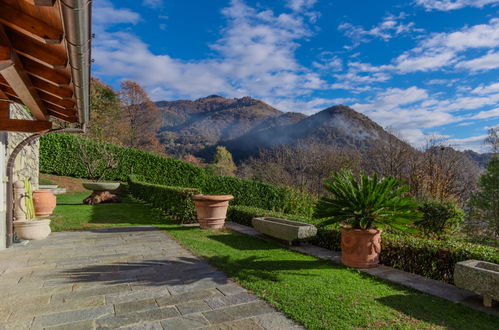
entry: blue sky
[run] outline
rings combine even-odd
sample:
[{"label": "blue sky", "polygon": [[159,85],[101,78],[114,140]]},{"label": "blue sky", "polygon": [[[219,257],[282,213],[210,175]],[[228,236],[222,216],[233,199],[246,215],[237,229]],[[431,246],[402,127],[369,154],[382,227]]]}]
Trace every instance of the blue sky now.
[{"label": "blue sky", "polygon": [[194,99],[214,94],[230,97],[251,96],[262,100],[281,110],[313,114],[334,104],[346,104],[365,114],[383,126],[398,132],[410,142],[420,147],[429,136],[440,136],[459,149],[486,150],[483,143],[488,128],[499,126],[499,0],[432,0],[384,1],[296,0],[94,0],[93,18],[95,38],[93,44],[93,74],[117,88],[122,79],[136,80],[147,90],[153,100]]}]

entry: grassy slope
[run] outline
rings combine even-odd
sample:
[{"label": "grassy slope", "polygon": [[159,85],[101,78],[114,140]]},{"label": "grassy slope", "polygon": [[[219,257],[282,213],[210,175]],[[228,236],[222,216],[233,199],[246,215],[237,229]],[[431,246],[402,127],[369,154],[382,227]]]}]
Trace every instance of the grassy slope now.
[{"label": "grassy slope", "polygon": [[55,211],[54,229],[85,229],[90,227],[143,224],[153,224],[165,230],[184,245],[275,306],[310,329],[379,328],[441,328],[466,329],[497,329],[499,319],[438,298],[420,293],[370,277],[357,271],[304,255],[290,251],[274,243],[228,231],[216,232],[183,227],[167,223],[160,213],[146,205],[127,198],[123,204],[90,206],[80,204],[86,194],[59,195],[59,205]]}]

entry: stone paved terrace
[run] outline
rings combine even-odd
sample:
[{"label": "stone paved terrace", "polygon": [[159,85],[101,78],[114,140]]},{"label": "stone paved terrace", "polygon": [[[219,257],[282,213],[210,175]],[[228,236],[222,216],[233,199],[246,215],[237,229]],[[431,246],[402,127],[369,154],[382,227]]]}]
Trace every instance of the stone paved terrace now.
[{"label": "stone paved terrace", "polygon": [[273,308],[230,280],[226,275],[197,258],[162,232],[152,227],[122,227],[102,230],[53,233],[49,238],[0,252],[0,329],[107,329],[111,328],[142,329],[302,329]]}]

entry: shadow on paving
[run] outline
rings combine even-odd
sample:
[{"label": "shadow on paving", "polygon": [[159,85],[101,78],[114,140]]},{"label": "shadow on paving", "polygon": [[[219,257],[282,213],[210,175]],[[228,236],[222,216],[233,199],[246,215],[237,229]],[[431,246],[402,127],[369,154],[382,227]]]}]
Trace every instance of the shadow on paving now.
[{"label": "shadow on paving", "polygon": [[129,283],[133,285],[135,283],[143,286],[176,285],[186,285],[195,283],[202,280],[210,280],[218,284],[227,284],[227,277],[222,273],[217,271],[199,259],[186,257],[182,257],[175,260],[165,260],[155,259],[132,262],[122,262],[106,264],[99,264],[76,268],[61,272],[68,277],[68,282],[73,283],[94,282],[105,283],[109,285]]}]

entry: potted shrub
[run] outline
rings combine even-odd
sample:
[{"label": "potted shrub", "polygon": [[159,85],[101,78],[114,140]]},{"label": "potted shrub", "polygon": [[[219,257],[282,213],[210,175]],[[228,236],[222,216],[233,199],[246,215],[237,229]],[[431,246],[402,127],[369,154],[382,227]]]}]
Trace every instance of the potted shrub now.
[{"label": "potted shrub", "polygon": [[225,222],[229,201],[235,198],[231,195],[208,195],[198,194],[191,197],[194,202],[196,208],[197,218],[201,229],[219,229],[223,228]]},{"label": "potted shrub", "polygon": [[358,268],[365,268],[376,267],[379,262],[379,254],[381,250],[381,235],[382,229],[388,226],[398,230],[407,231],[416,231],[408,226],[421,217],[417,210],[418,204],[404,194],[410,189],[392,177],[378,179],[376,174],[370,177],[362,173],[358,181],[350,170],[333,173],[331,178],[325,180],[325,188],[332,196],[320,198],[316,210],[316,216],[323,218],[328,218],[325,223],[342,222],[341,237],[342,263],[348,266]]},{"label": "potted shrub", "polygon": [[[36,218],[35,211],[35,207],[33,201],[34,198],[32,192],[31,184],[28,179],[23,181],[16,182],[15,186],[16,190],[22,192],[22,196],[20,196],[17,207],[16,214],[22,214],[22,216],[17,218],[13,223],[15,232],[18,238],[28,240],[38,240],[46,238],[51,232],[50,224],[51,220],[49,219],[42,219]],[[48,213],[46,209],[44,213]]]},{"label": "potted shrub", "polygon": [[84,188],[93,191],[91,195],[84,199],[83,203],[91,205],[102,203],[120,203],[121,199],[109,191],[113,191],[119,188],[120,184],[119,182],[102,182],[102,180],[108,171],[117,167],[118,163],[114,158],[112,153],[108,150],[107,146],[102,146],[90,152],[88,147],[83,143],[85,142],[79,140],[77,144],[78,148],[77,156],[84,166],[87,172],[87,176],[93,182],[83,182],[82,184]]}]

